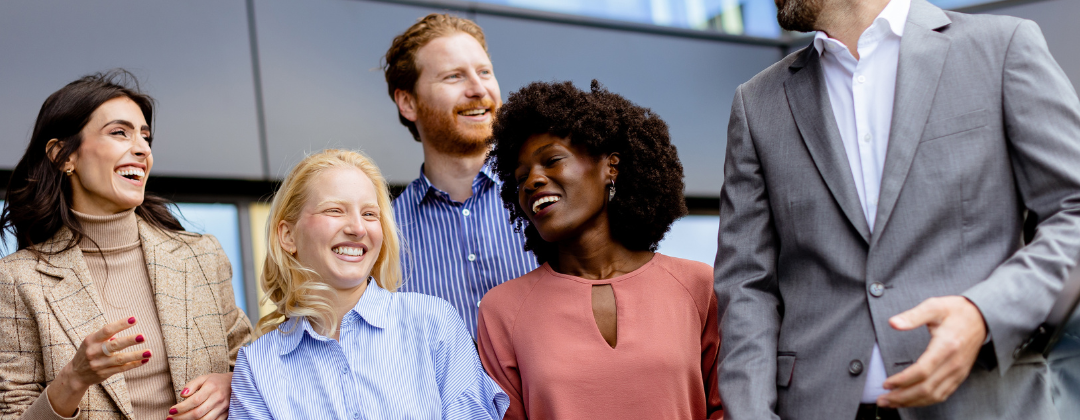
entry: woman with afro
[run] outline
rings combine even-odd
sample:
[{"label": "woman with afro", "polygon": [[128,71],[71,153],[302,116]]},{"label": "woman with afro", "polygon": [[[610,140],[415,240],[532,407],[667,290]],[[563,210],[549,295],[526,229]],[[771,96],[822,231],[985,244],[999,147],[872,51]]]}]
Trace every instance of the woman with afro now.
[{"label": "woman with afro", "polygon": [[583,92],[569,83],[533,83],[514,93],[497,114],[493,134],[492,160],[502,184],[501,195],[518,229],[524,229],[527,250],[533,251],[542,267],[490,290],[479,305],[477,342],[484,367],[511,398],[505,419],[621,418],[674,419],[723,418],[717,386],[717,356],[720,339],[712,273],[708,265],[655,253],[657,245],[674,221],[686,213],[683,194],[683,170],[665,124],[655,113],[603,88],[594,79],[590,92]]}]

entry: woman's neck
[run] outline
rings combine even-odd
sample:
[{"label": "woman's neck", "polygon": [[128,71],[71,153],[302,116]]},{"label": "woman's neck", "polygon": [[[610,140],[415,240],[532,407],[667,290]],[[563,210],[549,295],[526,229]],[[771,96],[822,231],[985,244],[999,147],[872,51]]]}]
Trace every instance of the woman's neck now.
[{"label": "woman's neck", "polygon": [[347,290],[330,290],[326,296],[329,298],[333,314],[334,320],[336,320],[338,328],[334,329],[334,333],[330,335],[326,335],[328,328],[315,327],[319,333],[330,338],[337,340],[340,335],[341,325],[345,315],[355,307],[366,290],[368,286],[369,281],[364,281],[355,288]]},{"label": "woman's neck", "polygon": [[654,253],[650,251],[638,251],[630,250],[611,236],[609,226],[605,224],[589,230],[576,238],[561,242],[557,245],[558,249],[556,258],[548,263],[556,272],[592,280],[607,279],[632,272],[650,261]]},{"label": "woman's neck", "polygon": [[139,241],[138,224],[133,208],[122,212],[110,215],[91,215],[72,210],[73,214],[79,220],[81,229],[85,235],[79,245],[84,250],[97,248],[106,249],[115,248],[130,245]]}]

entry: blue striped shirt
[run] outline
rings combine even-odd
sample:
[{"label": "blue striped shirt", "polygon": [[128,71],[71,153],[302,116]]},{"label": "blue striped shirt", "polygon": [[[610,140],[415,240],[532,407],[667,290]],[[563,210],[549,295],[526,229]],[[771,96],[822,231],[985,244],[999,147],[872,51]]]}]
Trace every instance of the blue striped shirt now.
[{"label": "blue striped shirt", "polygon": [[485,372],[463,323],[451,306],[441,299],[413,293],[389,293],[372,280],[356,306],[343,317],[338,340],[327,338],[314,331],[306,317],[293,318],[241,349],[236,361],[229,412],[229,419],[501,419],[509,405],[508,397]]},{"label": "blue striped shirt", "polygon": [[521,276],[538,267],[534,255],[523,250],[524,236],[514,230],[499,193],[501,183],[488,166],[484,166],[472,183],[472,196],[462,203],[452,200],[448,194],[434,187],[421,170],[420,177],[412,182],[394,201],[394,215],[404,240],[402,258],[405,281],[400,290],[436,296],[449,301],[457,310],[474,338],[476,333],[477,305],[487,291],[504,282]]}]

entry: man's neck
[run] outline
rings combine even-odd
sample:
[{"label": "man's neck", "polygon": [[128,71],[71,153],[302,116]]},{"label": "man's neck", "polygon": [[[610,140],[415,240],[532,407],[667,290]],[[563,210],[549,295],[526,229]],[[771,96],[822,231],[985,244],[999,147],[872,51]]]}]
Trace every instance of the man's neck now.
[{"label": "man's neck", "polygon": [[442,153],[431,147],[425,141],[423,145],[424,153],[424,174],[434,187],[449,194],[451,199],[458,202],[463,202],[472,196],[472,184],[482,168],[486,159],[486,148],[476,155],[468,156],[453,156]]},{"label": "man's neck", "polygon": [[855,58],[859,60],[858,47],[858,41],[864,31],[873,23],[875,19],[888,4],[891,0],[831,0],[821,12],[815,24],[816,29],[824,32],[830,37],[843,43]]}]

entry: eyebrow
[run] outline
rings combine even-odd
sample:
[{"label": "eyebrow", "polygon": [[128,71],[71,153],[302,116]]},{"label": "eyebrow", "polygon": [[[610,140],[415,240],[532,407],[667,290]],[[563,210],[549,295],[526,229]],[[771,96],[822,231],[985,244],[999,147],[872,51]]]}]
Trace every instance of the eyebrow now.
[{"label": "eyebrow", "polygon": [[554,143],[549,143],[536,149],[532,154],[532,156],[536,156],[550,148],[555,147],[556,143],[552,142]]},{"label": "eyebrow", "polygon": [[[335,204],[346,205],[350,204],[350,201],[345,199],[327,199],[329,200],[324,200],[316,204],[316,208],[322,206],[329,204]],[[361,203],[361,207],[369,206],[373,206],[378,207],[377,199],[373,201]]]},{"label": "eyebrow", "polygon": [[[130,129],[134,130],[135,128],[134,124],[128,121],[124,120],[117,119],[109,122],[104,125],[103,124],[103,128],[114,124],[119,124],[127,127]],[[144,130],[149,131],[149,125],[143,125],[140,130]]]}]

